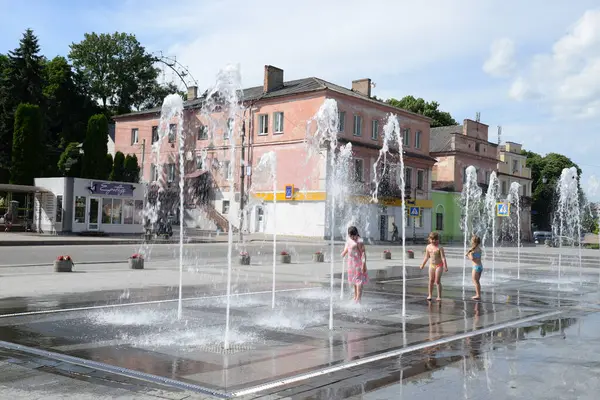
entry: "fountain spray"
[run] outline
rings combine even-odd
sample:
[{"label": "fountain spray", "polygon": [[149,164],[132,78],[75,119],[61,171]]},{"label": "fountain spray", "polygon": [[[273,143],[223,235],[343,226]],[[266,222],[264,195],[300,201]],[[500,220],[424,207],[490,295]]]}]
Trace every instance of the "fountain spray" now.
[{"label": "fountain spray", "polygon": [[276,218],[277,192],[277,157],[275,151],[271,151],[262,155],[257,166],[257,171],[269,170],[270,174],[270,178],[272,181],[273,189],[273,249],[272,272],[272,309],[276,308],[275,307],[276,273],[277,251],[276,250],[277,239]]},{"label": "fountain spray", "polygon": [[509,191],[508,202],[516,205],[517,213],[517,255],[518,279],[520,279],[521,253],[521,225],[520,216],[521,212],[520,205],[520,197],[519,192],[521,185],[517,182],[512,182]]},{"label": "fountain spray", "polygon": [[[464,241],[463,246],[465,255],[467,252],[467,245],[470,232],[469,223],[471,219],[475,219],[479,210],[479,204],[481,200],[482,192],[477,181],[477,169],[473,166],[468,166],[465,171],[466,176],[461,197],[463,207],[463,221]],[[463,296],[466,282],[467,257],[464,257],[463,266],[463,276],[462,280],[463,288]],[[471,225],[475,225],[474,224],[471,220]]]},{"label": "fountain spray", "polygon": [[[498,200],[499,186],[499,181],[495,171],[491,172],[488,188],[485,199],[485,211],[488,217],[488,225],[491,221],[492,259],[492,282],[495,282],[495,275],[496,235],[496,204]],[[485,230],[485,236],[488,233],[488,229]],[[485,244],[485,238],[484,236],[483,241]]]}]

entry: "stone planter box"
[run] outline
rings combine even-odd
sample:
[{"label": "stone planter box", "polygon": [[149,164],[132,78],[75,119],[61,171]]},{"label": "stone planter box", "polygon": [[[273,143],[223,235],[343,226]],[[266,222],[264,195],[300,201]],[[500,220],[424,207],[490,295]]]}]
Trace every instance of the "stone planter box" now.
[{"label": "stone planter box", "polygon": [[414,251],[410,250],[408,250],[407,253],[408,258],[410,259],[414,259]]},{"label": "stone planter box", "polygon": [[290,264],[291,262],[291,255],[287,254],[288,255],[280,255],[280,263],[285,264]]},{"label": "stone planter box", "polygon": [[54,271],[57,272],[72,272],[73,263],[72,260],[55,260],[54,263]]},{"label": "stone planter box", "polygon": [[382,253],[382,255],[383,260],[384,259],[388,259],[387,260],[391,259],[391,252],[386,252]]},{"label": "stone planter box", "polygon": [[142,258],[129,258],[129,268],[132,269],[144,269],[144,259]]},{"label": "stone planter box", "polygon": [[324,254],[322,253],[315,253],[312,258],[313,260],[313,262],[324,262]]},{"label": "stone planter box", "polygon": [[248,255],[242,255],[239,257],[239,261],[240,265],[250,265],[251,259],[252,258]]}]

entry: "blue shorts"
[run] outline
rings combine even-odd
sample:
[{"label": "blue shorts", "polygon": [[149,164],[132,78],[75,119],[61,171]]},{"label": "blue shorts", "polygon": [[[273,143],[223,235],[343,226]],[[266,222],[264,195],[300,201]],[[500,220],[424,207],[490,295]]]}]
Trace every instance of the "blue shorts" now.
[{"label": "blue shorts", "polygon": [[483,270],[483,266],[481,265],[474,265],[473,268],[474,271],[478,273],[482,273]]}]

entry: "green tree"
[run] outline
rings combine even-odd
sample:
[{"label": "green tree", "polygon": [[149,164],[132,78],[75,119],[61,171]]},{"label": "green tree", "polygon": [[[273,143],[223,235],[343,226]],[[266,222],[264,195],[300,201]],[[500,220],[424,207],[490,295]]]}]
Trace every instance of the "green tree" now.
[{"label": "green tree", "polygon": [[170,94],[179,94],[185,100],[188,94],[183,92],[172,82],[165,84],[160,84],[156,81],[155,83],[146,94],[146,96],[141,104],[136,105],[136,108],[143,110],[161,107],[165,97]]},{"label": "green tree", "polygon": [[439,110],[439,103],[435,102],[436,101],[427,102],[422,98],[416,98],[412,95],[408,95],[399,100],[391,98],[386,101],[390,105],[428,117],[432,119],[431,127],[440,127],[445,126],[458,125],[457,120],[456,122],[450,113]]},{"label": "green tree", "polygon": [[106,112],[126,113],[143,104],[149,91],[156,85],[158,70],[154,65],[155,58],[151,56],[132,34],[116,32],[112,34],[86,33],[83,41],[71,44],[69,56],[73,64],[88,92],[96,101],[100,102]]},{"label": "green tree", "polygon": [[124,181],[125,173],[125,156],[122,152],[118,151],[115,155],[111,173],[110,178],[111,181]]},{"label": "green tree", "polygon": [[114,164],[113,156],[109,153],[107,155],[106,153],[105,165],[105,169],[102,175],[104,177],[101,179],[109,179],[110,181],[110,176],[112,172]]},{"label": "green tree", "polygon": [[42,115],[39,106],[30,104],[20,104],[17,108],[15,115],[12,155],[11,175],[10,182],[14,184],[32,185],[39,170],[40,159],[39,157],[41,144],[42,126]]},{"label": "green tree", "polygon": [[106,163],[108,148],[107,149],[108,133],[108,121],[105,115],[101,114],[93,115],[89,120],[85,140],[83,144],[83,154],[82,177],[92,179],[107,179],[110,169],[107,168],[107,161]]},{"label": "green tree", "polygon": [[[555,201],[557,184],[564,168],[576,167],[579,179],[581,175],[581,169],[569,158],[563,155],[555,153],[550,153],[544,156],[531,152],[523,151],[522,153],[527,156],[527,165],[532,171],[532,222],[539,230],[550,230],[552,225],[552,213],[556,206]],[[580,187],[580,198],[582,203],[586,200]]]},{"label": "green tree", "polygon": [[82,163],[82,157],[80,143],[76,142],[72,142],[67,145],[65,149],[62,153],[60,157],[57,165],[58,169],[63,176],[70,177],[81,177]]},{"label": "green tree", "polygon": [[[14,120],[15,112],[19,104],[26,103],[40,106],[44,105],[42,90],[44,81],[43,66],[43,57],[39,55],[39,49],[38,40],[31,29],[27,29],[20,41],[19,47],[9,53],[2,63],[4,67],[0,82],[0,182],[5,182],[9,180],[14,128]],[[42,149],[37,155],[38,158],[43,157]]]},{"label": "green tree", "polygon": [[129,154],[125,157],[124,170],[125,168],[124,179],[125,182],[131,182],[135,183],[139,182],[140,167],[138,164],[138,160],[135,154],[131,155]]}]

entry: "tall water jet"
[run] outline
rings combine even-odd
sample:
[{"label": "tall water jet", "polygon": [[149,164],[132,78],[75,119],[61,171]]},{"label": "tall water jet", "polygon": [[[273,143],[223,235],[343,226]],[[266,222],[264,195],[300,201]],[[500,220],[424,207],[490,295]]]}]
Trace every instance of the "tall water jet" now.
[{"label": "tall water jet", "polygon": [[518,279],[520,279],[521,251],[521,213],[520,196],[519,192],[521,185],[517,182],[512,182],[510,186],[509,192],[508,199],[509,204],[513,204],[516,206],[517,214],[517,255]]},{"label": "tall water jet", "polygon": [[492,282],[495,282],[495,272],[496,238],[496,206],[499,196],[499,181],[495,171],[492,170],[485,199],[485,213],[487,217],[487,225],[491,229],[486,229],[484,235],[483,242],[485,246],[487,233],[491,234],[492,250]]},{"label": "tall water jet", "polygon": [[277,157],[275,152],[271,151],[262,155],[257,167],[257,171],[265,170],[269,170],[271,181],[272,179],[273,191],[273,215],[272,219],[273,223],[273,249],[272,272],[272,308],[275,309],[276,270],[277,253],[276,251],[277,235],[276,225],[277,185]]},{"label": "tall water jet", "polygon": [[[597,195],[600,188],[600,183],[595,176],[591,176],[588,181],[587,190],[589,198],[593,198]],[[595,210],[592,210],[592,203],[589,203],[589,211],[592,218],[594,218],[594,211],[596,212],[596,218],[597,218],[596,222],[598,227],[600,227],[600,207],[596,203]],[[600,229],[597,236],[599,250],[600,253]],[[600,263],[600,256],[599,261]]]},{"label": "tall water jet", "polygon": [[[307,127],[306,142],[308,146],[309,156],[316,152],[320,152],[324,148],[329,147],[327,153],[327,157],[329,165],[328,173],[329,183],[329,189],[328,193],[332,196],[329,202],[330,212],[330,249],[331,253],[330,266],[330,302],[329,329],[333,330],[333,300],[334,278],[335,251],[334,247],[335,225],[336,190],[337,190],[336,179],[339,176],[340,172],[336,163],[336,154],[338,150],[338,145],[339,117],[337,103],[334,99],[326,99],[317,112],[314,117],[307,121]],[[313,135],[311,132],[311,126],[314,121],[316,124],[316,130]],[[349,142],[345,147],[351,150],[351,145]]]},{"label": "tall water jet", "polygon": [[[561,176],[557,184],[558,203],[553,226],[553,230],[559,241],[559,248],[563,248],[563,242],[566,240],[572,244],[572,248],[577,242],[579,247],[579,267],[580,281],[582,278],[581,230],[581,222],[579,196],[578,173],[575,167],[563,169]],[[562,264],[562,251],[559,252],[558,273],[558,282],[560,287]]]},{"label": "tall water jet", "polygon": [[[467,254],[467,247],[468,239],[475,231],[475,226],[479,216],[482,191],[478,184],[477,177],[477,169],[473,166],[468,166],[465,171],[466,176],[461,195],[461,200],[463,208],[463,224],[462,224],[464,235],[464,254]],[[465,288],[466,278],[467,258],[464,256],[463,267],[463,276],[462,280],[463,288],[463,293]]]},{"label": "tall water jet", "polygon": [[[238,65],[228,65],[217,74],[215,85],[207,91],[206,99],[203,105],[202,111],[203,115],[209,123],[208,127],[211,131],[211,138],[220,133],[224,139],[228,139],[229,153],[229,168],[226,172],[229,185],[231,199],[235,199],[235,187],[234,183],[236,167],[236,142],[237,138],[234,134],[237,126],[243,116],[243,108],[240,97],[241,91],[241,75]],[[228,217],[228,248],[227,255],[226,322],[224,338],[224,349],[229,349],[230,320],[230,306],[232,271],[233,226],[231,217]]]}]

